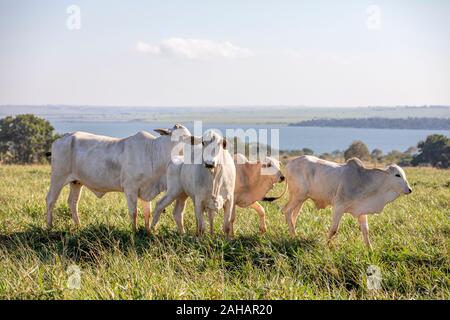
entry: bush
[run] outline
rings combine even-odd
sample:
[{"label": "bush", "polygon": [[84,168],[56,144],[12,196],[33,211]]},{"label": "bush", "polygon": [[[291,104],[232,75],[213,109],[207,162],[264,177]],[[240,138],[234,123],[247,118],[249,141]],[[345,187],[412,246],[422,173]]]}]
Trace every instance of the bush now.
[{"label": "bush", "polygon": [[450,164],[450,139],[443,135],[438,134],[434,134],[427,137],[425,141],[421,141],[418,145],[419,153],[412,158],[411,164],[415,166],[422,164],[430,163],[433,167],[444,168],[449,168]]},{"label": "bush", "polygon": [[27,113],[26,115],[19,115],[15,117],[9,116],[0,120],[0,160],[4,163],[16,163],[21,164],[40,163],[46,161],[45,153],[49,151],[52,143],[57,137],[54,132],[53,126],[46,120]]},{"label": "bush", "polygon": [[367,146],[364,142],[357,140],[359,141],[354,141],[344,153],[344,157],[346,161],[351,158],[355,157],[360,159],[363,160],[368,160],[370,159],[370,155],[369,150]]}]

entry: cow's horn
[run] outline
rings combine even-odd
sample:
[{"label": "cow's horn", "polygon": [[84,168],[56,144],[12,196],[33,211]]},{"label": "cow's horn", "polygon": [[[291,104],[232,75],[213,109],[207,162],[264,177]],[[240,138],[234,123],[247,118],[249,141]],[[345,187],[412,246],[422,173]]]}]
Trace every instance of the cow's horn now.
[{"label": "cow's horn", "polygon": [[170,135],[171,131],[170,133],[170,130],[166,129],[155,129],[153,130],[161,135]]}]

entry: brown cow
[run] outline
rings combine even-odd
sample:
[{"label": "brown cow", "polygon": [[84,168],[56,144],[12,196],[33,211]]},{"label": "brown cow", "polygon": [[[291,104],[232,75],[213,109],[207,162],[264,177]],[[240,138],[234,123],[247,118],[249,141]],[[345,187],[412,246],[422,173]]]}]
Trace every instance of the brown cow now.
[{"label": "brown cow", "polygon": [[262,233],[266,232],[267,228],[265,220],[265,209],[257,202],[263,199],[268,192],[272,189],[275,183],[284,181],[284,177],[280,170],[280,166],[279,161],[271,157],[266,157],[264,161],[253,162],[249,162],[247,158],[241,154],[236,154],[234,157],[236,168],[236,182],[234,194],[235,205],[234,205],[231,218],[231,232],[233,232],[233,224],[236,214],[236,205],[243,208],[250,207],[254,209],[258,214],[260,219],[259,228],[260,232]]}]

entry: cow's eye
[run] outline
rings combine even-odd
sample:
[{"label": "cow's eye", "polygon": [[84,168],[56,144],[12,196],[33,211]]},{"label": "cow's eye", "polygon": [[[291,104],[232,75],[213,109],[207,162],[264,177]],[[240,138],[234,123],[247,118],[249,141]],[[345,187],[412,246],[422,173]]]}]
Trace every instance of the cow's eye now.
[{"label": "cow's eye", "polygon": [[273,164],[269,163],[268,162],[267,167],[271,167],[272,165]]},{"label": "cow's eye", "polygon": [[395,176],[401,178],[401,175],[400,174],[396,174]]}]

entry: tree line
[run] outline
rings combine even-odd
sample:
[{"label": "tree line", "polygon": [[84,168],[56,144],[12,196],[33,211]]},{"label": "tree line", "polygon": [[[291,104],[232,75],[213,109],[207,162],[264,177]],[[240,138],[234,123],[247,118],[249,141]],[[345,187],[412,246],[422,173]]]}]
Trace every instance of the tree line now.
[{"label": "tree line", "polygon": [[303,121],[289,124],[290,126],[307,127],[331,127],[354,128],[363,128],[386,129],[412,129],[435,130],[450,130],[450,118],[427,118],[423,117],[419,118],[381,118],[376,117],[372,118],[357,118],[335,119],[316,119]]},{"label": "tree line", "polygon": [[[51,144],[60,136],[54,132],[53,126],[46,120],[35,116],[31,114],[25,114],[14,117],[10,116],[0,119],[0,162],[3,164],[26,164],[43,163],[47,162],[46,154],[51,148]],[[346,160],[353,157],[357,157],[364,161],[371,161],[375,164],[380,163],[398,163],[399,165],[408,166],[429,165],[440,168],[449,168],[450,164],[450,139],[444,135],[434,134],[427,137],[426,140],[418,143],[417,147],[412,147],[405,151],[398,151],[394,150],[384,155],[381,149],[375,149],[371,151],[363,141],[355,141],[344,151],[337,150],[333,152],[317,155],[324,159],[337,161]],[[314,151],[308,148],[304,148],[300,150],[280,152],[285,159],[292,156],[307,155],[314,155]],[[245,149],[247,152],[250,146],[245,145]],[[243,142],[234,141],[238,144]]]}]

